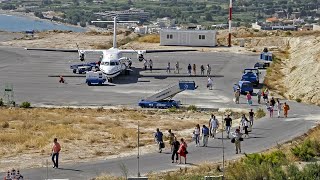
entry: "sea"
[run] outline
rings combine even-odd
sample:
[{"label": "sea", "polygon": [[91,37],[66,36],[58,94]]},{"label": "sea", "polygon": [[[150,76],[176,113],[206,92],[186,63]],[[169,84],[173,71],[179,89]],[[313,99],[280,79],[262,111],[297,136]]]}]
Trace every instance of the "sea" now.
[{"label": "sea", "polygon": [[64,30],[76,32],[84,32],[87,30],[84,28],[78,27],[61,24],[54,22],[43,20],[39,20],[37,19],[20,16],[1,14],[0,15],[0,31],[17,32],[21,32],[32,31],[32,30],[36,31],[57,30]]}]

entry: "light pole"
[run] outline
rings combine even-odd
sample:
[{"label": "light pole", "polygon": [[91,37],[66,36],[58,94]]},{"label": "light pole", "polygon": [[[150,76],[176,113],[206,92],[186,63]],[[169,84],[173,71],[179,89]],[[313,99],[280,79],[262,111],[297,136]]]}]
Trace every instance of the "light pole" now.
[{"label": "light pole", "polygon": [[228,43],[228,47],[231,47],[231,28],[232,24],[231,26],[232,22],[232,0],[230,0],[229,9],[229,28]]},{"label": "light pole", "polygon": [[224,124],[223,120],[224,122],[223,116],[222,114],[222,160],[223,162],[222,161],[223,170],[223,174],[222,179],[224,180],[225,178],[225,161],[224,158],[225,160],[224,153],[224,135],[223,137],[224,133],[224,125],[223,124]]},{"label": "light pole", "polygon": [[138,142],[137,146],[138,148],[137,161],[138,165],[137,170],[138,168],[137,176],[140,177],[140,166],[139,168],[140,164],[139,160],[140,162],[139,157],[140,153],[139,146],[139,137],[140,133],[139,128],[139,120],[138,123],[138,139],[137,137],[138,141],[137,144]]}]

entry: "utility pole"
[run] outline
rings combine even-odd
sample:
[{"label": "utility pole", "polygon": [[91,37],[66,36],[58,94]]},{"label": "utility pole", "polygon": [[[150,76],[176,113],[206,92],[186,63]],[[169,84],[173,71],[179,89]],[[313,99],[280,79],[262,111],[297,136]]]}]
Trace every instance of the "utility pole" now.
[{"label": "utility pole", "polygon": [[139,163],[140,160],[139,159],[140,155],[139,157],[140,153],[139,144],[139,136],[140,134],[139,127],[139,120],[138,123],[138,139],[137,137],[138,141],[137,143],[138,143],[137,145],[138,149],[137,159],[138,163],[138,170],[137,175],[139,179],[140,175],[140,166],[139,168],[140,165],[140,161]]},{"label": "utility pole", "polygon": [[231,47],[231,28],[232,24],[231,26],[232,22],[232,0],[230,0],[229,11],[229,30],[228,43],[228,47]]},{"label": "utility pole", "polygon": [[222,116],[222,159],[223,173],[222,179],[224,180],[225,178],[225,164],[224,149],[224,123],[223,114]]}]

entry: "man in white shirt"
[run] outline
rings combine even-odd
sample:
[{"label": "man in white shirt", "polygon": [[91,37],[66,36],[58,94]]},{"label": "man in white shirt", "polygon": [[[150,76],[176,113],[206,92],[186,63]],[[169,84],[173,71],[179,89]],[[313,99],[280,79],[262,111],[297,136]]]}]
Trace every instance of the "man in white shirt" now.
[{"label": "man in white shirt", "polygon": [[212,138],[214,139],[216,137],[216,133],[219,127],[219,122],[213,114],[212,114],[210,119],[209,122],[210,133]]},{"label": "man in white shirt", "polygon": [[209,88],[209,90],[212,90],[213,80],[212,81],[211,77],[209,77],[207,83],[207,88]]}]

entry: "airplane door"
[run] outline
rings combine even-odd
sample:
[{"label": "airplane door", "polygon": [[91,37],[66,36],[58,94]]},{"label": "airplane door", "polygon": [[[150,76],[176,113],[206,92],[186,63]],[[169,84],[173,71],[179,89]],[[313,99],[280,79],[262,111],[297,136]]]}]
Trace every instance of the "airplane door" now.
[{"label": "airplane door", "polygon": [[180,45],[187,45],[187,36],[188,38],[187,33],[183,32],[182,34],[181,32]]}]

